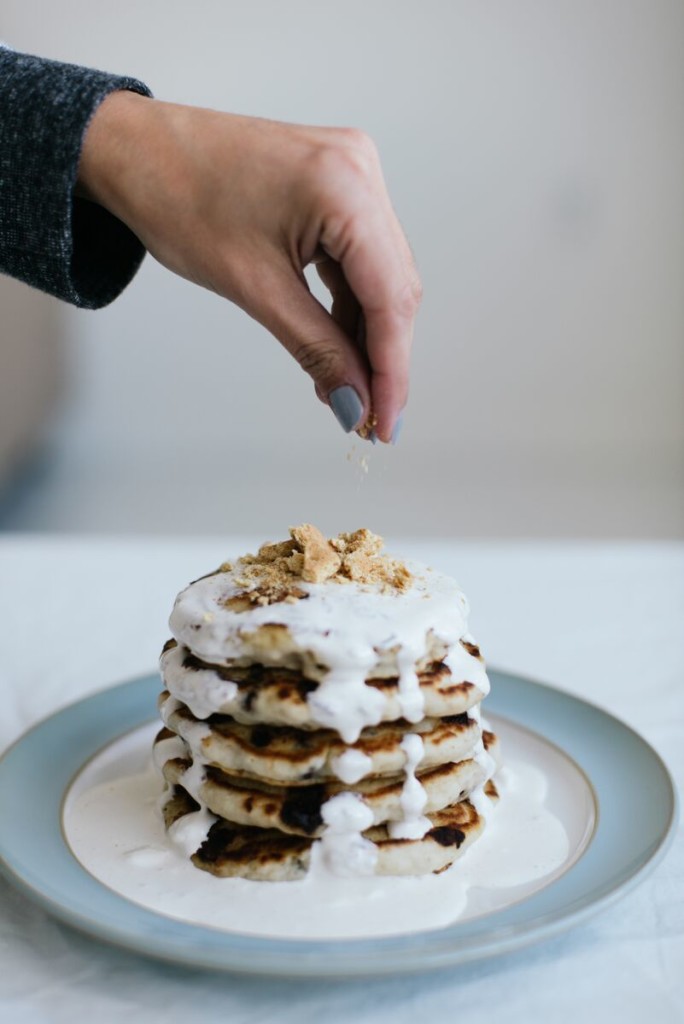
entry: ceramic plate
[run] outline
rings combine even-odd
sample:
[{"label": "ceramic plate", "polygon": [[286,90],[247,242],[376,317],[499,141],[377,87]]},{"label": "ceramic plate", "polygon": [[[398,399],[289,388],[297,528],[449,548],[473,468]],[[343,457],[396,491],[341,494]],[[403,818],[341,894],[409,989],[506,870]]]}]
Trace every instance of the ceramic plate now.
[{"label": "ceramic plate", "polygon": [[[507,907],[436,930],[395,937],[357,940],[294,940],[253,937],[175,921],[128,901],[97,881],[77,862],[64,839],[61,820],[63,801],[76,774],[104,747],[153,718],[159,679],[154,675],[136,679],[90,697],[59,712],[26,733],[0,760],[0,821],[19,823],[0,838],[0,864],[10,880],[58,918],[93,936],[147,955],[206,968],[292,977],[374,975],[433,969],[497,955],[552,936],[607,906],[641,880],[663,855],[676,823],[676,796],[671,778],[657,754],[637,733],[605,712],[570,695],[524,678],[490,669],[492,689],[485,708],[504,725],[526,730],[535,742],[552,743],[565,758],[575,788],[580,777],[592,805],[593,831],[559,877]],[[634,828],[633,806],[639,806],[639,829]]]}]

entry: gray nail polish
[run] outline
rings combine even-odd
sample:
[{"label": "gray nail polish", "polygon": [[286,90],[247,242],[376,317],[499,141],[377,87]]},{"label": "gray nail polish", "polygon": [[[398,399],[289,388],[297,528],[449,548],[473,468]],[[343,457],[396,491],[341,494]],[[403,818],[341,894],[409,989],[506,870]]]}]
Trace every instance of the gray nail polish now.
[{"label": "gray nail polish", "polygon": [[399,438],[403,425],[403,412],[397,420],[394,427],[391,438],[391,445],[397,445]]},{"label": "gray nail polish", "polygon": [[349,385],[344,385],[330,392],[328,397],[331,408],[338,422],[346,433],[351,432],[358,424],[363,414],[363,405],[359,396],[355,389]]}]

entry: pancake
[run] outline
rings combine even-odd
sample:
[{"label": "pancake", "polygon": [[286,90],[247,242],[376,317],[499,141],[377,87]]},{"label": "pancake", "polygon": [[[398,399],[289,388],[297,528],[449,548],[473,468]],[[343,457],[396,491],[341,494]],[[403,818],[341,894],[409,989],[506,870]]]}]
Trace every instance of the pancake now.
[{"label": "pancake", "polygon": [[[313,839],[285,834],[276,829],[265,830],[218,820],[210,829],[206,839],[191,857],[194,866],[220,877],[239,877],[260,881],[291,881],[305,878],[311,863]],[[428,815],[432,826],[422,839],[414,840],[392,840],[384,827],[374,827],[364,832],[364,837],[375,845],[377,852],[375,874],[401,876],[440,872],[451,866],[483,832],[484,821],[469,801],[463,801]],[[198,804],[180,787],[176,787],[166,800],[164,811],[167,827],[171,828],[187,814],[197,810]],[[498,796],[491,780],[485,787],[486,794],[493,800]]]},{"label": "pancake", "polygon": [[[288,835],[276,830],[266,830],[218,821],[210,828],[206,838],[199,848],[190,858],[195,866],[220,877],[239,877],[260,881],[291,881],[303,878],[308,870],[311,854],[311,841],[298,836]],[[172,830],[174,825],[181,823],[186,816],[197,811],[200,805],[181,787],[174,787],[163,803],[162,812],[167,829]]]},{"label": "pancake", "polygon": [[259,664],[292,669],[320,682],[339,662],[356,666],[365,677],[390,678],[399,674],[407,660],[421,671],[434,661],[442,661],[466,634],[468,603],[455,581],[427,567],[400,562],[382,552],[382,539],[363,529],[328,541],[313,527],[307,524],[292,529],[292,540],[262,546],[257,555],[246,555],[191,583],[177,596],[169,622],[173,636],[207,663],[226,666]]},{"label": "pancake", "polygon": [[158,702],[165,727],[155,740],[154,757],[165,779],[164,816],[173,839],[199,867],[216,875],[278,881],[300,878],[321,866],[335,874],[423,874],[446,869],[483,830],[480,795],[495,768],[496,738],[480,724],[479,704],[490,690],[483,659],[467,628],[468,603],[455,581],[426,567],[401,562],[382,553],[382,540],[364,529],[329,540],[306,523],[291,530],[291,539],[266,546],[190,584],[177,597],[169,623],[173,636],[162,651],[161,668],[165,689]]},{"label": "pancake", "polygon": [[[214,814],[230,822],[266,829],[275,828],[289,834],[318,837],[325,831],[321,810],[328,799],[342,792],[349,792],[350,788],[338,782],[300,787],[278,787],[254,780],[248,780],[228,775],[215,768],[208,767],[193,793]],[[486,772],[474,759],[445,764],[416,773],[427,797],[424,811],[426,815],[464,799],[474,789],[485,781]],[[356,783],[351,791],[360,797],[373,813],[373,826],[403,820],[404,814],[401,800],[405,781],[404,773],[387,778],[365,778]],[[192,761],[176,758],[166,761],[162,769],[165,780],[172,785],[182,784],[184,774],[191,767]]]},{"label": "pancake", "polygon": [[[310,697],[318,692],[319,683],[297,671],[254,664],[247,667],[209,665],[201,661],[188,649],[171,641],[165,648],[160,661],[163,680],[169,693],[190,708],[195,717],[204,719],[215,713],[228,715],[243,724],[261,724],[291,726],[301,729],[319,729],[321,725]],[[438,718],[460,715],[482,700],[486,693],[467,679],[454,678],[449,667],[442,662],[435,662],[417,673],[423,708],[420,717]],[[401,719],[404,714],[398,677],[366,679],[366,688],[374,692],[377,707],[372,724]]]},{"label": "pancake", "polygon": [[[206,721],[208,732],[200,741],[202,758],[209,764],[234,776],[292,785],[307,785],[341,779],[352,783],[354,761],[364,769],[357,775],[388,776],[402,772],[407,757],[400,743],[408,730],[417,733],[423,739],[424,751],[420,764],[422,768],[463,760],[470,755],[480,737],[480,725],[465,714],[440,719],[426,718],[412,726],[403,719],[365,728],[356,743],[348,747],[333,730],[306,731],[289,727],[270,726],[265,724],[247,725],[227,716],[214,715]],[[192,744],[198,722],[186,707],[180,705],[164,716],[167,727]]]},{"label": "pancake", "polygon": [[[246,667],[256,664],[295,671],[317,681],[322,681],[328,668],[316,654],[300,643],[289,626],[276,622],[266,622],[250,630],[242,630],[233,656],[221,658],[216,656],[211,647],[205,647],[197,640],[197,633],[190,635],[187,628],[177,630],[177,637],[207,663],[231,668]],[[449,652],[449,645],[428,630],[421,651],[415,661],[417,670],[423,670],[434,662],[443,660]],[[398,674],[397,655],[399,649],[395,647],[378,653],[369,667],[370,674],[378,678],[390,678]]]}]

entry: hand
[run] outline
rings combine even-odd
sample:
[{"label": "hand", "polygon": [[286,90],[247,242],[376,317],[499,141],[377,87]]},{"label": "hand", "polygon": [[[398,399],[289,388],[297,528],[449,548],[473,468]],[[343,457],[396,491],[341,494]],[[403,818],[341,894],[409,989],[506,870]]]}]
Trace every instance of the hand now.
[{"label": "hand", "polygon": [[[420,299],[420,283],[407,241],[390,204],[375,146],[367,136],[353,129],[311,128],[166,103],[128,92],[116,92],[100,105],[85,136],[77,190],[124,221],[158,260],[172,271],[233,301],[272,332],[313,379],[318,397],[331,406],[345,430],[374,428],[375,438],[391,442],[408,395],[409,359],[414,320]],[[332,296],[331,314],[309,292],[303,269],[312,262]]]}]

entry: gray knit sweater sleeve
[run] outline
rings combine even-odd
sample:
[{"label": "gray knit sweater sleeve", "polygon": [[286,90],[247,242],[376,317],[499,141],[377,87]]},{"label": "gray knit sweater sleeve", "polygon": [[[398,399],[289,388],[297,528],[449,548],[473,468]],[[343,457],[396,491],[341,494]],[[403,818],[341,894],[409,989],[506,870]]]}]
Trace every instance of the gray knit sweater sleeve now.
[{"label": "gray knit sweater sleeve", "polygon": [[82,143],[88,123],[101,101],[113,91],[126,89],[150,96],[148,88],[137,80],[21,54],[0,46],[0,271],[83,308],[97,309],[114,300],[132,279],[142,260],[145,250],[136,236],[119,220],[98,205],[73,195]]}]

